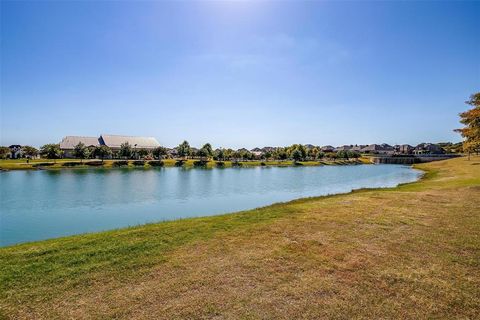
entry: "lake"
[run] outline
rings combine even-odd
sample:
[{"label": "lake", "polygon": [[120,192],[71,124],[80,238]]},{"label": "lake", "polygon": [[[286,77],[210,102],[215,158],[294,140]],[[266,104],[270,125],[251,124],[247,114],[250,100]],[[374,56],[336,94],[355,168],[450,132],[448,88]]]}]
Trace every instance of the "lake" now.
[{"label": "lake", "polygon": [[69,235],[105,230],[173,219],[212,215],[243,210],[299,198],[349,192],[354,189],[369,187],[392,187],[398,184],[415,181],[421,176],[421,172],[406,166],[392,165],[358,165],[354,166],[271,167],[209,169],[160,168],[156,169],[92,169],[13,171],[0,173],[0,246]]}]

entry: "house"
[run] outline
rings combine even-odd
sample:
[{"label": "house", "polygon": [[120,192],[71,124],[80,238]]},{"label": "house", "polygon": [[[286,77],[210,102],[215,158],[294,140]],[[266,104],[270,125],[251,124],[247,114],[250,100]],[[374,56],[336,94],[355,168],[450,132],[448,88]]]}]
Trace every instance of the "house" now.
[{"label": "house", "polygon": [[364,145],[357,145],[353,146],[350,150],[350,151],[355,152],[356,152],[360,153],[363,148],[367,146]]},{"label": "house", "polygon": [[268,147],[264,147],[260,150],[264,153],[268,153],[266,152],[274,153],[272,152],[276,151],[277,148],[276,147],[272,147],[266,146]]},{"label": "house", "polygon": [[73,153],[75,146],[82,142],[87,147],[95,147],[103,145],[107,146],[114,152],[119,151],[122,144],[125,143],[129,143],[134,150],[142,150],[140,149],[153,150],[160,145],[156,139],[152,137],[129,136],[113,135],[101,135],[98,137],[72,136],[65,136],[60,143],[60,148],[64,153],[64,157],[74,157]]},{"label": "house", "polygon": [[363,153],[378,154],[393,154],[394,152],[394,148],[391,146],[387,144],[371,144],[361,149],[362,154]]},{"label": "house", "polygon": [[339,147],[338,147],[333,150],[336,152],[343,151],[347,151],[352,149],[354,147],[351,145],[344,145]]},{"label": "house", "polygon": [[10,152],[10,157],[11,159],[15,159],[23,157],[22,146],[20,145],[11,145],[9,146]]},{"label": "house", "polygon": [[414,154],[443,154],[444,152],[443,148],[442,148],[438,145],[430,143],[422,143],[418,145],[417,145],[413,151]]},{"label": "house", "polygon": [[258,147],[251,149],[250,152],[257,157],[258,157],[262,156],[264,152],[259,148]]},{"label": "house", "polygon": [[72,136],[65,136],[60,143],[60,148],[64,153],[64,157],[69,158],[75,157],[73,153],[75,146],[79,144],[79,143],[83,143],[86,147],[90,147],[91,146],[95,147],[100,145],[99,137]]},{"label": "house", "polygon": [[394,148],[396,153],[403,154],[412,154],[415,148],[412,146],[408,144],[403,144],[401,145],[396,145]]},{"label": "house", "polygon": [[177,148],[169,148],[171,149],[167,149],[167,154],[170,158],[174,158],[178,156],[178,153]]},{"label": "house", "polygon": [[334,147],[330,145],[325,145],[327,146],[322,146],[321,149],[322,152],[334,152],[335,148]]},{"label": "house", "polygon": [[98,139],[101,145],[105,145],[112,149],[113,152],[118,151],[123,143],[129,143],[131,147],[137,150],[144,149],[148,150],[152,150],[160,146],[159,142],[153,137],[130,136],[112,135],[100,135],[99,139]]}]

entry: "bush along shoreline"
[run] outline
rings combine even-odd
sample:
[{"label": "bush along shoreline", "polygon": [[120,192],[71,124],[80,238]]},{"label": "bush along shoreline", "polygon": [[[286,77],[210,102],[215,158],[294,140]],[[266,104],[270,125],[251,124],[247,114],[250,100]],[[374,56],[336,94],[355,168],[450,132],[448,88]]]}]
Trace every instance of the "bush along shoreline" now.
[{"label": "bush along shoreline", "polygon": [[188,159],[140,160],[105,160],[93,159],[89,160],[71,159],[42,159],[26,161],[25,159],[15,160],[0,160],[0,168],[2,171],[15,170],[47,170],[70,169],[103,168],[107,169],[120,168],[159,168],[172,167],[195,168],[223,168],[240,167],[244,168],[260,166],[264,167],[269,166],[313,166],[336,165],[348,165],[371,164],[370,158],[364,157],[358,159],[340,160],[302,161],[284,160],[274,160],[270,161],[266,160],[228,161]]}]

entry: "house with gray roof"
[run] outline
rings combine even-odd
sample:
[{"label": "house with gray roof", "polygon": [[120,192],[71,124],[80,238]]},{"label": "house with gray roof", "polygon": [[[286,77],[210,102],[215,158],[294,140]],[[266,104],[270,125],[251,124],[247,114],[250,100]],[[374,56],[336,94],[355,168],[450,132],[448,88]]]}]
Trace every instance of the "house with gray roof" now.
[{"label": "house with gray roof", "polygon": [[361,149],[362,154],[363,153],[378,154],[393,154],[395,150],[394,149],[393,147],[387,144],[371,144]]},{"label": "house with gray roof", "polygon": [[322,146],[321,149],[322,152],[332,152],[336,149],[334,147],[330,145],[325,145],[327,146]]},{"label": "house with gray roof", "polygon": [[121,145],[126,142],[130,144],[132,148],[139,150],[143,149],[152,150],[160,146],[160,145],[156,139],[152,137],[131,136],[111,135],[100,135],[100,137],[71,136],[64,137],[60,143],[60,148],[64,153],[64,157],[68,158],[73,157],[73,150],[78,143],[83,143],[87,147],[95,147],[103,145],[107,146],[112,149],[113,152],[120,150]]},{"label": "house with gray roof", "polygon": [[417,145],[413,151],[414,154],[442,154],[445,152],[444,151],[439,145],[431,143],[422,143],[418,145]]},{"label": "house with gray roof", "polygon": [[105,145],[109,147],[114,151],[119,150],[122,144],[128,142],[133,148],[140,149],[152,150],[160,146],[159,142],[153,137],[130,136],[114,135],[108,135],[102,134],[99,138],[100,144]]},{"label": "house with gray roof", "polygon": [[80,143],[82,143],[87,147],[93,146],[94,147],[101,145],[101,144],[98,137],[75,136],[67,136],[62,139],[62,140],[59,145],[60,145],[60,149],[64,152],[64,157],[69,158],[73,157],[73,151],[76,145]]}]

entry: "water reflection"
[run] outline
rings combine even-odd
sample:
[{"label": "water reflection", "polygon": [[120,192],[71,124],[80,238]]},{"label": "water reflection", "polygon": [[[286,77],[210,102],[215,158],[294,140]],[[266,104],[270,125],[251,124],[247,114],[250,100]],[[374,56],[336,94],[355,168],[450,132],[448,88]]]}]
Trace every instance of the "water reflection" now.
[{"label": "water reflection", "polygon": [[223,168],[213,169],[155,168],[146,170],[138,168],[56,170],[18,171],[0,173],[0,244],[5,245],[21,242],[122,227],[158,221],[223,213],[247,209],[296,198],[344,192],[363,187],[387,187],[417,179],[420,173],[408,167],[391,165],[365,165],[359,166],[285,167]]}]

